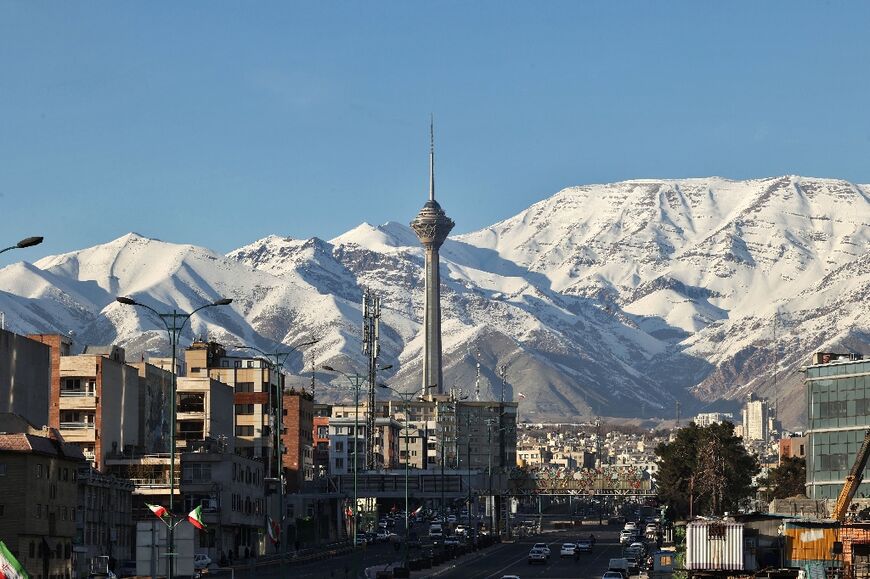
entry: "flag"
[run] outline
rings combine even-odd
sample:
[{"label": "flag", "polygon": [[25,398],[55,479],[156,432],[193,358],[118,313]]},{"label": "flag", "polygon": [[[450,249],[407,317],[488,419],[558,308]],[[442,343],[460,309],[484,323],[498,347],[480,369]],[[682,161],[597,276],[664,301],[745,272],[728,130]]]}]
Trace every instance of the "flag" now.
[{"label": "flag", "polygon": [[421,504],[415,511],[414,510],[412,514],[416,516],[417,515],[418,515],[422,512],[423,506]]},{"label": "flag", "polygon": [[168,514],[167,509],[163,507],[158,505],[154,505],[146,503],[146,505],[158,518],[162,518]]},{"label": "flag", "polygon": [[350,518],[353,517],[353,513],[350,507],[346,507],[345,512],[346,517]]},{"label": "flag", "polygon": [[188,515],[188,521],[194,526],[199,529],[204,529],[205,525],[202,520],[202,509],[201,505],[194,508]]},{"label": "flag", "polygon": [[0,541],[0,579],[29,579],[29,575],[8,549],[3,541]]},{"label": "flag", "polygon": [[267,530],[269,538],[273,544],[277,545],[280,540],[280,535],[281,529],[277,522],[273,521],[271,517],[267,515]]},{"label": "flag", "polygon": [[521,399],[521,400],[526,398],[525,394],[521,392],[518,393],[518,398]]}]

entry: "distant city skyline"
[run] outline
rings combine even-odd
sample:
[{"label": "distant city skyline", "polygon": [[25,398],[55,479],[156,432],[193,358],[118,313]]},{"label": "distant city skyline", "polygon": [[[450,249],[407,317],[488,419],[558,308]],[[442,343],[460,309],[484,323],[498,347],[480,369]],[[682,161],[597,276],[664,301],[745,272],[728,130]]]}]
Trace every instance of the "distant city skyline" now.
[{"label": "distant city skyline", "polygon": [[271,234],[330,239],[363,223],[410,222],[427,193],[428,116],[434,112],[438,157],[438,197],[457,224],[453,234],[469,232],[505,219],[568,186],[643,178],[721,177],[743,179],[795,174],[870,183],[870,123],[863,100],[870,86],[865,73],[870,53],[863,34],[870,10],[865,4],[821,5],[789,2],[712,4],[643,2],[517,4],[495,2],[415,4],[388,2],[353,4],[258,3],[255,7],[218,3],[73,5],[6,3],[0,6],[0,99],[0,212],[5,226],[1,246],[31,235],[45,235],[44,245],[0,255],[0,266],[104,243],[131,231],[177,243],[193,243],[223,253]]}]

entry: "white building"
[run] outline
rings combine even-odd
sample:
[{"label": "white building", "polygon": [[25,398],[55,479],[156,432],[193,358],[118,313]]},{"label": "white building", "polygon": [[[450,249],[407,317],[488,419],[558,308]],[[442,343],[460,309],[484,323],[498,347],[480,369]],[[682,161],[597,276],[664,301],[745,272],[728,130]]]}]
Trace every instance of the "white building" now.
[{"label": "white building", "polygon": [[743,427],[743,438],[747,441],[764,441],[768,439],[769,431],[769,410],[767,400],[759,399],[754,399],[751,395],[742,411]]},{"label": "white building", "polygon": [[709,413],[700,413],[694,418],[694,422],[701,427],[706,427],[715,424],[719,424],[725,422],[730,422],[734,423],[734,416],[730,413],[724,413],[713,412]]}]

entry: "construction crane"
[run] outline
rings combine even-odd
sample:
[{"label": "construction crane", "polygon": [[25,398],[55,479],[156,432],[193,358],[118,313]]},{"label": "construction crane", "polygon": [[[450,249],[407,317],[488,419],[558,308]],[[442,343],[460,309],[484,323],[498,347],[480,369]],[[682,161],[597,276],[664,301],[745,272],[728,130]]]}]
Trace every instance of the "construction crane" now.
[{"label": "construction crane", "polygon": [[844,521],[850,505],[862,481],[864,470],[870,457],[870,429],[868,429],[850,472],[845,481],[836,501],[833,512],[833,518],[837,521],[842,522]]}]

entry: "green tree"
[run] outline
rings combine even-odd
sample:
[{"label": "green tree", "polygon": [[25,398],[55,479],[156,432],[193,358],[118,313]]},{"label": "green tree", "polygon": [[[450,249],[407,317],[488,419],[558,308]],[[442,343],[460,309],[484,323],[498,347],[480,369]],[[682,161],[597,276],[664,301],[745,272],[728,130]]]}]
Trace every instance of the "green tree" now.
[{"label": "green tree", "polygon": [[806,462],[804,458],[790,457],[781,458],[780,464],[768,472],[767,476],[758,481],[760,485],[764,490],[765,500],[782,499],[805,494],[806,472]]},{"label": "green tree", "polygon": [[755,457],[747,453],[740,439],[734,435],[734,425],[728,422],[702,427],[691,422],[687,427],[677,430],[672,441],[658,446],[656,452],[658,459],[657,490],[660,502],[668,507],[677,519],[693,515],[720,515],[727,511],[736,511],[740,501],[753,493],[752,478],[761,470]]}]

